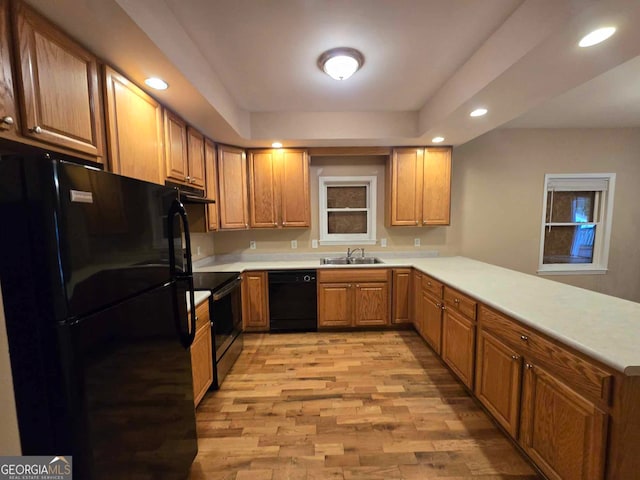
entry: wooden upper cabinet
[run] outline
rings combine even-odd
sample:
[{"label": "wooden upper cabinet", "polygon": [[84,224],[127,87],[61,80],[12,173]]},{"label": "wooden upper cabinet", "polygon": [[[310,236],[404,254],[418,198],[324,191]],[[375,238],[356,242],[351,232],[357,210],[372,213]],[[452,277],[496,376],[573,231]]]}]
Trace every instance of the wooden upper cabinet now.
[{"label": "wooden upper cabinet", "polygon": [[249,197],[250,219],[250,227],[255,228],[272,228],[278,226],[276,188],[277,150],[267,150],[263,151],[249,151]]},{"label": "wooden upper cabinet", "polygon": [[255,228],[277,228],[310,227],[309,164],[309,158],[306,150],[286,149],[273,149],[249,151],[249,187],[250,227]]},{"label": "wooden upper cabinet", "polygon": [[15,99],[12,69],[12,63],[9,12],[9,0],[0,0],[0,109],[0,137],[15,140],[19,139],[17,128],[18,120]]},{"label": "wooden upper cabinet", "polygon": [[205,171],[204,136],[192,127],[187,127],[187,148],[188,170],[188,181],[192,186],[204,189],[206,184]]},{"label": "wooden upper cabinet", "polygon": [[107,139],[109,147],[109,169],[113,172],[126,176],[160,184],[164,184],[163,126],[162,109],[159,103],[123,76],[108,67],[105,67],[105,76]]},{"label": "wooden upper cabinet", "polygon": [[175,180],[179,182],[187,183],[188,170],[187,137],[187,127],[184,120],[169,110],[165,109],[164,112],[165,148],[166,174],[168,179]]},{"label": "wooden upper cabinet", "polygon": [[451,148],[434,148],[430,147],[425,149],[424,155],[422,221],[423,225],[449,225],[450,221],[450,196],[451,174]]},{"label": "wooden upper cabinet", "polygon": [[220,224],[220,229],[247,229],[249,224],[247,185],[247,162],[244,150],[219,144],[217,153],[218,179],[218,208]]},{"label": "wooden upper cabinet", "polygon": [[68,37],[22,2],[17,2],[15,16],[19,90],[23,93],[21,115],[24,136],[102,158],[104,147],[102,113],[98,75],[98,65],[96,57]]},{"label": "wooden upper cabinet", "polygon": [[387,180],[388,223],[393,226],[416,226],[422,223],[422,193],[424,148],[399,148],[393,150],[391,158],[388,165]]},{"label": "wooden upper cabinet", "polygon": [[206,179],[205,185],[206,187],[207,198],[214,200],[216,203],[207,205],[207,231],[215,231],[219,229],[218,208],[218,191],[217,180],[218,182],[216,155],[216,148],[214,143],[208,139],[205,139],[204,146],[204,152]]},{"label": "wooden upper cabinet", "polygon": [[451,147],[409,148],[395,148],[388,163],[387,176],[387,195],[388,199],[387,214],[387,223],[392,226],[449,225],[450,219]]},{"label": "wooden upper cabinet", "polygon": [[310,204],[309,181],[309,157],[306,150],[287,149],[282,151],[282,164],[280,177],[281,219],[281,225],[284,227],[310,227]]}]

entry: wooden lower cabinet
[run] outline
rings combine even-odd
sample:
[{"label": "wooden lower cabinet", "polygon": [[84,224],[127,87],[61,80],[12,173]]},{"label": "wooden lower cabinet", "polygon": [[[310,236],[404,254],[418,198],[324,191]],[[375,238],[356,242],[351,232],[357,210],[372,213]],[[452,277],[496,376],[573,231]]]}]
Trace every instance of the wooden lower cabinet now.
[{"label": "wooden lower cabinet", "polygon": [[243,273],[242,288],[243,318],[243,330],[248,331],[269,331],[268,291],[268,281],[267,272],[261,272],[251,271]]},{"label": "wooden lower cabinet", "polygon": [[411,306],[411,318],[415,329],[420,333],[421,326],[420,325],[422,320],[421,309],[422,298],[421,293],[421,286],[422,276],[420,272],[414,269],[412,277],[411,296],[410,302]]},{"label": "wooden lower cabinet", "polygon": [[561,380],[548,371],[531,363],[526,363],[524,378],[520,443],[525,451],[550,480],[599,480],[603,478],[604,470],[605,449],[607,437],[607,415],[588,400],[577,393]]},{"label": "wooden lower cabinet", "polygon": [[421,312],[422,318],[420,324],[420,328],[419,332],[423,338],[433,349],[437,354],[441,354],[442,330],[442,300],[435,297],[422,289],[420,293],[421,299]]},{"label": "wooden lower cabinet", "polygon": [[354,287],[354,324],[357,326],[384,326],[389,324],[389,292],[388,283],[383,282],[377,283],[368,283],[356,284]]},{"label": "wooden lower cabinet", "polygon": [[522,359],[519,354],[486,330],[480,329],[478,333],[475,388],[475,393],[478,398],[500,424],[513,438],[517,438],[520,414],[520,401],[522,370]]},{"label": "wooden lower cabinet", "polygon": [[325,327],[347,327],[352,325],[353,310],[352,305],[352,285],[348,284],[321,284],[318,291],[318,304],[319,314],[318,325],[320,328]]},{"label": "wooden lower cabinet", "polygon": [[412,283],[412,273],[411,269],[392,269],[392,312],[391,323],[396,324],[411,323],[410,304],[410,295]]},{"label": "wooden lower cabinet", "polygon": [[200,304],[196,308],[196,332],[194,340],[190,348],[194,396],[194,405],[198,405],[213,382],[213,366],[212,343],[211,325],[208,300]]},{"label": "wooden lower cabinet", "polygon": [[474,370],[475,340],[475,323],[462,315],[446,307],[442,319],[443,326],[441,355],[443,359],[466,386],[471,389],[473,388]]}]

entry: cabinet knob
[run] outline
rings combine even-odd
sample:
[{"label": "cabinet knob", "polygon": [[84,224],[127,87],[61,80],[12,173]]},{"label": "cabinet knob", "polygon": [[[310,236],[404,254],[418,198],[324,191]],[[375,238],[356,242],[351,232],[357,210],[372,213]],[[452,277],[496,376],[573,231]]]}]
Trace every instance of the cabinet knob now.
[{"label": "cabinet knob", "polygon": [[459,304],[460,302],[460,300],[458,298],[454,298],[454,303]]},{"label": "cabinet knob", "polygon": [[358,284],[356,284],[356,288],[359,288],[361,286]]},{"label": "cabinet knob", "polygon": [[249,229],[248,228],[248,223],[245,223],[245,228]]},{"label": "cabinet knob", "polygon": [[528,363],[524,366],[528,369],[532,369],[533,367],[533,365],[529,363]]},{"label": "cabinet knob", "polygon": [[214,322],[212,321],[210,321],[210,326],[213,327],[214,327]]},{"label": "cabinet knob", "polygon": [[432,284],[429,280],[427,283],[428,286],[432,286]]},{"label": "cabinet knob", "polygon": [[441,308],[442,308],[442,304],[440,303],[436,303],[436,307]]},{"label": "cabinet knob", "polygon": [[525,342],[529,340],[528,336],[524,335],[521,335],[520,337],[522,341],[526,341]]},{"label": "cabinet knob", "polygon": [[14,124],[14,120],[13,117],[9,116],[4,116],[6,117],[2,117],[1,122],[4,124],[8,125],[12,125]]},{"label": "cabinet knob", "polygon": [[33,133],[37,134],[41,134],[42,132],[42,128],[38,125],[37,125],[32,128],[29,130]]},{"label": "cabinet knob", "polygon": [[426,219],[425,221],[422,222],[424,226],[425,225],[427,224],[427,223]]},{"label": "cabinet knob", "polygon": [[282,223],[282,226],[286,226],[287,224],[286,220],[285,222],[284,220]]},{"label": "cabinet knob", "polygon": [[415,224],[416,225],[420,224],[419,223],[416,219]]},{"label": "cabinet knob", "polygon": [[446,305],[444,304],[442,304],[441,307],[442,310],[446,310]]},{"label": "cabinet knob", "polygon": [[520,357],[517,355],[513,355],[510,357],[514,360],[518,360]]},{"label": "cabinet knob", "polygon": [[198,321],[198,317],[196,314],[195,319],[196,323]]},{"label": "cabinet knob", "polygon": [[273,226],[276,227],[278,225],[277,222],[273,222]]}]

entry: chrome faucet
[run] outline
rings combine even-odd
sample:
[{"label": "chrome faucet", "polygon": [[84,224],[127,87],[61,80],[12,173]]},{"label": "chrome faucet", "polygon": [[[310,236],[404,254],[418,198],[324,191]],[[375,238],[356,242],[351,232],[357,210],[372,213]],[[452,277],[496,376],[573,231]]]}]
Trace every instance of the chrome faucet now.
[{"label": "chrome faucet", "polygon": [[361,257],[364,258],[365,256],[365,249],[363,248],[356,248],[352,250],[349,247],[347,250],[347,259],[353,258],[352,257],[352,255],[359,250],[361,253]]}]

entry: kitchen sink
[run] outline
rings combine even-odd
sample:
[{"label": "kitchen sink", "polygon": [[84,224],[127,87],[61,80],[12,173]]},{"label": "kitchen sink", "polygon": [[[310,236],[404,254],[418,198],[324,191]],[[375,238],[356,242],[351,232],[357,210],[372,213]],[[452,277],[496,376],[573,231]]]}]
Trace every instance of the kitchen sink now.
[{"label": "kitchen sink", "polygon": [[376,257],[348,257],[326,257],[320,259],[320,264],[325,265],[337,265],[360,264],[380,264],[385,262]]}]

